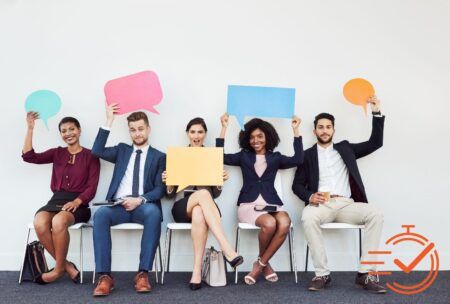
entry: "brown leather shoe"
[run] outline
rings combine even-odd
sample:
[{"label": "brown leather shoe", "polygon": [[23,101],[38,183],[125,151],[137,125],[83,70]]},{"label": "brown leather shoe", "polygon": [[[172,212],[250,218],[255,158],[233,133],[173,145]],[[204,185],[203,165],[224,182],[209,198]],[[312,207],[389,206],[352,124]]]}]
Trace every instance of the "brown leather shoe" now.
[{"label": "brown leather shoe", "polygon": [[96,289],[94,289],[93,296],[108,296],[110,293],[114,288],[114,281],[112,277],[108,275],[103,275],[98,278]]},{"label": "brown leather shoe", "polygon": [[135,288],[136,292],[141,293],[145,293],[150,292],[152,287],[151,286],[148,279],[148,272],[141,271],[140,273],[139,271],[134,280]]},{"label": "brown leather shoe", "polygon": [[355,283],[356,287],[362,288],[372,293],[380,294],[384,294],[387,292],[386,288],[379,284],[378,285],[379,282],[378,277],[367,273],[366,273],[362,275],[357,275],[355,279]]},{"label": "brown leather shoe", "polygon": [[331,277],[330,275],[326,275],[324,276],[315,276],[312,280],[308,289],[310,290],[308,291],[319,291],[324,289],[331,281]]}]

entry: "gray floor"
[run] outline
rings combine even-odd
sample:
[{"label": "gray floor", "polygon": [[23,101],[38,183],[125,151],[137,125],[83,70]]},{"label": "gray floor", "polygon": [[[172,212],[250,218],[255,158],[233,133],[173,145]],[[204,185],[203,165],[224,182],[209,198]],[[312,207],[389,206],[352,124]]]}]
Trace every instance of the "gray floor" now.
[{"label": "gray floor", "polygon": [[[439,303],[446,304],[450,303],[450,271],[442,271],[439,275],[434,284],[427,290],[421,294],[412,296],[399,295],[391,291],[384,295],[373,295],[354,287],[353,283],[355,274],[351,272],[336,272],[332,274],[333,281],[330,287],[320,292],[307,292],[308,281],[314,276],[311,272],[307,274],[299,271],[299,283],[295,285],[292,273],[279,273],[280,281],[276,283],[270,283],[260,279],[255,286],[246,286],[241,280],[238,285],[230,284],[226,287],[215,288],[205,287],[193,292],[186,286],[191,274],[176,272],[167,274],[164,285],[154,285],[154,276],[151,276],[154,289],[150,294],[135,294],[132,282],[135,273],[127,272],[119,272],[114,274],[116,282],[116,288],[111,295],[105,298],[93,298],[91,295],[93,287],[91,283],[76,285],[67,278],[63,278],[57,282],[44,286],[28,282],[17,284],[18,272],[0,272],[0,303],[161,303],[246,303],[347,303],[377,303]],[[426,273],[416,273],[409,275],[406,279],[412,283],[421,279]],[[390,278],[406,284],[405,275],[400,273],[394,273]],[[91,278],[91,273],[86,272],[86,279]],[[230,272],[229,281],[234,279]]]}]

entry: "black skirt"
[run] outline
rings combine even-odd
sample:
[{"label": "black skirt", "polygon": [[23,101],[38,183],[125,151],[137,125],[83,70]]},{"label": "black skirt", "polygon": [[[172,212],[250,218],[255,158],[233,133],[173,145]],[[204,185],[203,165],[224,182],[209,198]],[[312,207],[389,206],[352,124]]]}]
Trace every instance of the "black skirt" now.
[{"label": "black skirt", "polygon": [[[172,208],[172,215],[176,223],[191,223],[192,219],[188,217],[187,212],[187,207],[189,196],[182,198],[175,202]],[[215,204],[221,217],[221,213],[219,208],[215,202]]]},{"label": "black skirt", "polygon": [[[69,192],[61,191],[59,192],[55,192],[52,197],[48,203],[39,209],[36,214],[42,211],[58,213],[58,212],[62,211],[62,207],[68,202],[72,201],[78,197],[80,193],[76,192]],[[75,219],[75,223],[85,222],[84,223],[88,222],[91,216],[91,211],[86,204],[82,204],[73,214]]]}]

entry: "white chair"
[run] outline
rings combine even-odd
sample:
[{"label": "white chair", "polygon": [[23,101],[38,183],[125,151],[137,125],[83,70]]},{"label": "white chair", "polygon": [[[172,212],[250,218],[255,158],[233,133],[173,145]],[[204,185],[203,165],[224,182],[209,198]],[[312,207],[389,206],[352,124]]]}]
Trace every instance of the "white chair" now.
[{"label": "white chair", "polygon": [[[78,230],[80,233],[79,243],[80,245],[79,249],[80,261],[80,282],[82,285],[83,281],[83,230],[84,228],[88,228],[92,227],[88,224],[84,223],[78,223],[73,225],[68,228],[70,232],[71,231]],[[30,232],[32,230],[34,230],[34,225],[35,224],[32,223],[28,224],[28,226],[27,231],[28,229],[26,240],[26,246],[27,246],[29,242]],[[20,269],[19,279],[19,283],[20,285],[22,281],[23,269],[23,264],[25,257],[26,251],[26,247],[25,248],[25,252]]]},{"label": "white chair", "polygon": [[[362,240],[362,229],[365,229],[364,225],[358,225],[343,223],[332,222],[330,223],[321,224],[320,227],[323,229],[358,229],[359,231],[359,257],[361,257],[362,253],[362,246],[361,248]],[[305,272],[309,271],[308,270],[309,247],[307,244],[306,249],[306,250]]]},{"label": "white chair", "polygon": [[172,233],[174,231],[191,230],[192,226],[190,223],[169,223],[167,224],[166,233],[165,244],[164,261],[162,269],[161,282],[161,284],[164,284],[164,276],[166,271],[169,272],[171,247]]},{"label": "white chair", "polygon": [[[288,235],[289,246],[290,258],[290,266],[291,272],[294,272],[295,283],[298,283],[296,260],[295,246],[294,239],[294,233],[293,224],[291,223]],[[258,230],[261,228],[254,225],[246,223],[238,223],[236,231],[236,245],[235,249],[239,254],[240,242],[240,236],[241,230],[245,231],[246,230]],[[274,186],[281,200],[283,201],[282,194],[282,186],[280,173],[277,173],[275,181]],[[237,284],[238,278],[238,271],[236,267],[235,272],[235,284]]]},{"label": "white chair", "polygon": [[[111,226],[111,230],[143,230],[143,225],[136,223],[122,223],[124,224],[120,224],[113,226]],[[155,270],[155,279],[157,284],[159,282],[158,275],[158,266],[157,262],[159,258],[160,265],[161,267],[161,253],[160,244],[158,244],[158,247],[156,257],[155,257],[153,266]],[[94,266],[92,283],[94,284],[95,282],[95,278],[96,272]]]}]

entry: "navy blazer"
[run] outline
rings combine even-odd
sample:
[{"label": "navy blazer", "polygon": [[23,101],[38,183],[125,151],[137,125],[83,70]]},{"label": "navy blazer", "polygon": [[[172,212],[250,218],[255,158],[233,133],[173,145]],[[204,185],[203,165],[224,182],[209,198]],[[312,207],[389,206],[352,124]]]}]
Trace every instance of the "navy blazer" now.
[{"label": "navy blazer", "polygon": [[[93,154],[102,159],[115,164],[112,178],[106,199],[112,199],[117,191],[124,176],[131,156],[133,152],[133,146],[123,143],[119,143],[118,145],[111,147],[105,147],[110,131],[100,128],[94,143],[92,150]],[[161,204],[160,199],[165,195],[165,187],[162,181],[162,173],[165,169],[165,154],[155,149],[150,146],[147,153],[144,170],[144,196],[148,203],[155,203],[161,210]]]},{"label": "navy blazer", "polygon": [[[256,153],[248,150],[243,150],[234,154],[224,154],[224,163],[228,165],[241,167],[243,179],[243,186],[240,192],[237,204],[254,202],[260,194],[268,204],[284,205],[283,204],[274,187],[274,183],[278,169],[285,169],[295,167],[302,164],[304,156],[303,150],[302,137],[294,137],[294,155],[290,157],[283,155],[279,152],[275,152],[269,151],[265,154],[267,165],[266,169],[260,178],[255,170],[254,165],[256,161]],[[224,138],[216,138],[216,147],[224,147]]]},{"label": "navy blazer", "polygon": [[[384,116],[380,117],[374,116],[372,122],[372,132],[368,141],[359,143],[350,143],[346,140],[333,145],[340,155],[349,172],[349,180],[351,191],[351,197],[356,202],[368,202],[364,186],[357,164],[356,160],[369,154],[382,147],[383,143]],[[292,187],[293,192],[308,205],[310,196],[318,191],[319,177],[319,169],[317,147],[317,143],[310,148],[305,151],[305,160],[303,164],[299,166],[296,172]]]}]

